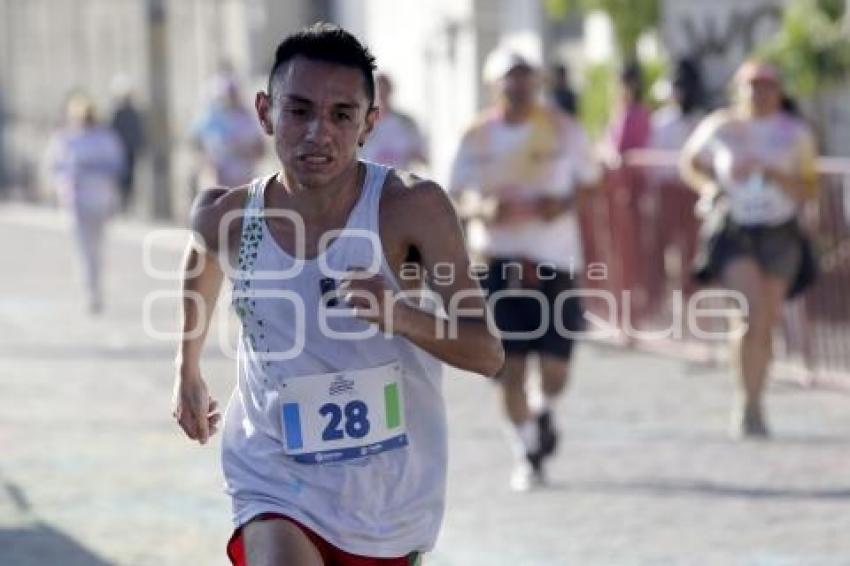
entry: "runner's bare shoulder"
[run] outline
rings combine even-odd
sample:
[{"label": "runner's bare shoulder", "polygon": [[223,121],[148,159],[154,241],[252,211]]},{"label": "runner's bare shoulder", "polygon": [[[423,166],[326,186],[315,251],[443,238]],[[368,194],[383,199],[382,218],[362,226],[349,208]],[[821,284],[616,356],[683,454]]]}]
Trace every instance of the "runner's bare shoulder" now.
[{"label": "runner's bare shoulder", "polygon": [[716,132],[729,125],[738,121],[738,117],[732,109],[728,108],[721,108],[711,112],[704,117],[699,127]]},{"label": "runner's bare shoulder", "polygon": [[[190,225],[196,237],[207,251],[212,252],[219,251],[219,247],[224,244],[237,242],[241,231],[242,219],[242,213],[249,194],[249,184],[234,188],[219,187],[207,189],[199,193],[195,199],[190,214]],[[223,236],[227,242],[222,241]]]},{"label": "runner's bare shoulder", "polygon": [[482,137],[486,136],[489,129],[492,125],[500,120],[500,113],[494,108],[490,108],[483,111],[477,115],[469,126],[465,130],[461,138],[461,145],[474,144],[481,141]]}]

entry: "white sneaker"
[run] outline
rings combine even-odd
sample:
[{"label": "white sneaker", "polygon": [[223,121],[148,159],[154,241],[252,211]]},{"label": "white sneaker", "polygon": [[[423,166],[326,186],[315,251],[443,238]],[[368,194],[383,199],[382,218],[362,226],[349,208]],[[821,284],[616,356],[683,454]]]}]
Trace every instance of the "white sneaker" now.
[{"label": "white sneaker", "polygon": [[532,490],[545,484],[545,479],[541,469],[536,470],[530,463],[524,461],[516,464],[510,478],[510,486],[513,491],[520,492],[527,492]]}]

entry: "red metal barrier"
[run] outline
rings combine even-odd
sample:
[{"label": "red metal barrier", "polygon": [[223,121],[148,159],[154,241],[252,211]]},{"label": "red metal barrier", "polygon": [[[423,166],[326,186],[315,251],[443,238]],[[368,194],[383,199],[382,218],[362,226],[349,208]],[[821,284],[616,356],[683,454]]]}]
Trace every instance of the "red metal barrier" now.
[{"label": "red metal barrier", "polygon": [[[616,297],[619,310],[617,318],[623,342],[668,351],[673,347],[676,353],[706,360],[725,356],[726,343],[696,338],[688,324],[676,324],[677,308],[683,308],[697,289],[690,278],[690,266],[695,251],[699,224],[694,212],[697,196],[680,181],[675,171],[676,153],[642,150],[628,154],[624,166],[607,171],[599,189],[579,202],[579,214],[587,262],[607,266],[607,277],[587,280],[589,288],[606,290]],[[820,274],[814,286],[800,299],[787,303],[783,325],[777,336],[777,367],[804,383],[850,388],[850,221],[850,159],[823,158],[818,161],[821,180],[820,197],[803,212],[803,221],[819,254]],[[667,337],[648,340],[630,329],[646,332],[673,329]],[[590,299],[587,308],[604,318],[606,306]]]}]

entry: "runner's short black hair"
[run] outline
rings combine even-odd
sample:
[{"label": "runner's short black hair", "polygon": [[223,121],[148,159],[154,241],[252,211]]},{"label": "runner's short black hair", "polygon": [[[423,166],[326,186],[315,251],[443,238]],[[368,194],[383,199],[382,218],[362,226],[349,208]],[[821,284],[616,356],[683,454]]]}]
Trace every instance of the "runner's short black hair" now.
[{"label": "runner's short black hair", "polygon": [[375,59],[366,46],[361,43],[355,36],[337,25],[322,22],[318,22],[285,38],[277,47],[274,61],[269,76],[268,91],[271,95],[273,81],[277,72],[288,62],[299,55],[314,60],[342,65],[358,69],[362,72],[367,97],[370,107],[374,105],[375,93],[375,85],[374,72],[376,68]]}]

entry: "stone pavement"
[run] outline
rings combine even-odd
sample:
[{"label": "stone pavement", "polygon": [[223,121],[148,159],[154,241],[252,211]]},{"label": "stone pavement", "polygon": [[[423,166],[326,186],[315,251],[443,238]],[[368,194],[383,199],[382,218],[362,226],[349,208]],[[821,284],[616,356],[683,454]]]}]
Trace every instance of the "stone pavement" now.
[{"label": "stone pavement", "polygon": [[[584,344],[575,363],[573,387],[557,411],[564,441],[551,470],[551,488],[528,494],[514,494],[507,487],[510,464],[492,386],[482,378],[449,371],[446,376],[451,452],[447,517],[438,545],[425,563],[434,566],[671,565],[850,566],[850,406],[847,395],[774,384],[768,404],[776,439],[766,443],[729,441],[725,434],[730,385],[724,372],[634,352]],[[170,417],[172,343],[147,337],[142,321],[144,297],[153,291],[172,292],[172,298],[153,302],[150,319],[159,330],[176,328],[176,281],[152,280],[142,266],[142,241],[150,226],[119,221],[110,234],[107,312],[99,319],[85,315],[67,222],[54,212],[4,204],[0,209],[0,257],[5,267],[0,282],[0,566],[178,565],[224,566],[223,546],[229,533],[229,504],[221,489],[217,439],[204,448],[185,441]],[[225,401],[232,383],[233,362],[210,347],[204,370],[216,397]],[[158,269],[172,269],[179,263],[181,236],[173,233],[157,239],[150,257]]]}]

